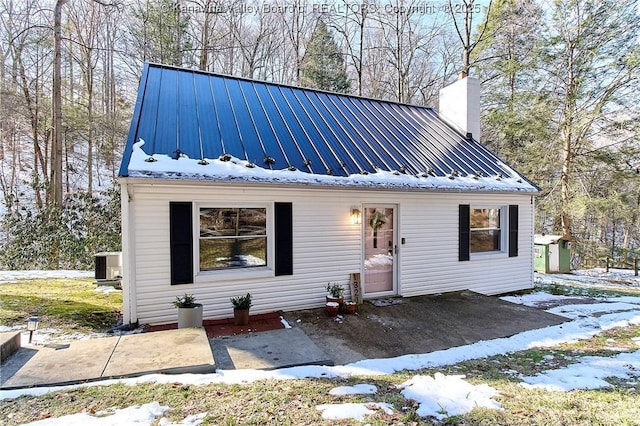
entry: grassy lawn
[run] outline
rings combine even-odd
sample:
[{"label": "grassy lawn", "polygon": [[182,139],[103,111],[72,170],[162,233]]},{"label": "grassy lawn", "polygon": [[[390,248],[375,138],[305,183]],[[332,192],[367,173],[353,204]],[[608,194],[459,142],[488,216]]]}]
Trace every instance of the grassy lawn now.
[{"label": "grassy lawn", "polygon": [[0,325],[9,326],[24,325],[29,316],[35,315],[40,317],[40,328],[52,328],[59,329],[62,334],[79,333],[102,332],[115,325],[122,302],[122,292],[114,292],[107,294],[95,290],[96,286],[91,279],[36,279],[34,280],[21,280],[11,283],[0,284]]},{"label": "grassy lawn", "polygon": [[[562,350],[544,351],[536,350],[462,363],[442,369],[398,373],[393,375],[344,379],[316,379],[281,381],[263,381],[248,385],[220,385],[197,386],[177,384],[167,385],[143,384],[134,387],[120,384],[107,387],[94,387],[50,394],[36,398],[24,397],[0,402],[0,418],[10,419],[8,425],[85,411],[93,413],[112,407],[124,407],[156,401],[172,408],[165,416],[176,422],[188,416],[204,412],[208,413],[203,425],[355,425],[360,424],[383,425],[428,425],[432,424],[467,425],[637,425],[640,418],[640,396],[637,390],[625,383],[619,383],[610,389],[589,391],[555,392],[526,389],[520,386],[512,371],[528,374],[565,363],[565,354],[572,358],[582,353],[582,349],[568,348]],[[477,384],[485,383],[497,389],[501,395],[495,399],[502,404],[503,410],[476,409],[464,416],[452,417],[440,423],[416,416],[417,404],[404,398],[396,386],[418,374],[432,375],[437,372],[448,374],[464,374],[470,383]],[[394,415],[380,413],[367,417],[365,423],[352,420],[323,420],[315,405],[341,402],[388,402],[394,406]],[[328,392],[334,386],[368,383],[378,387],[378,395],[331,396]],[[594,350],[583,354],[598,353],[597,347],[610,337],[604,335],[594,341]],[[544,355],[554,354],[555,362]]]},{"label": "grassy lawn", "polygon": [[[316,379],[277,381],[264,381],[242,385],[215,384],[204,386],[185,385],[178,383],[162,385],[153,384],[100,386],[56,392],[39,397],[25,397],[0,401],[0,424],[15,424],[81,412],[95,413],[113,407],[121,408],[156,401],[172,409],[164,415],[174,421],[180,421],[189,415],[207,412],[203,425],[355,425],[359,424],[390,425],[640,425],[640,382],[637,387],[633,381],[611,380],[611,387],[606,389],[559,392],[527,389],[519,385],[518,374],[533,375],[544,370],[558,368],[577,362],[584,356],[613,356],[623,351],[634,351],[639,347],[632,339],[640,335],[640,326],[612,329],[590,339],[546,349],[535,349],[464,362],[442,368],[398,373],[392,375],[343,379]],[[53,324],[61,324],[76,331],[81,328],[96,330],[102,327],[119,306],[114,294],[107,296],[94,291],[90,280],[41,280],[1,286],[0,322],[6,325],[22,321],[28,314],[40,314]],[[416,415],[417,403],[403,397],[397,386],[416,375],[432,375],[436,373],[464,375],[471,384],[486,384],[497,389],[500,395],[494,399],[502,404],[503,410],[476,409],[464,416],[452,417],[439,423]],[[353,420],[323,420],[316,405],[342,402],[388,402],[394,407],[394,414],[389,415],[379,411],[363,423]],[[336,386],[368,383],[377,386],[379,392],[375,395],[330,396],[328,391]]]}]

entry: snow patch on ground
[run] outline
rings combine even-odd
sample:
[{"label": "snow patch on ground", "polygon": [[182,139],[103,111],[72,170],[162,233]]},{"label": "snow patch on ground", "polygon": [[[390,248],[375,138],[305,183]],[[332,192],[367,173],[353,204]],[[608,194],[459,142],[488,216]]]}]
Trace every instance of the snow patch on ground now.
[{"label": "snow patch on ground", "polygon": [[630,311],[640,309],[640,299],[638,299],[638,304],[629,303],[607,302],[592,304],[585,304],[560,306],[546,310],[549,312],[558,315],[573,319],[581,318],[585,318],[602,313]]},{"label": "snow patch on ground", "polygon": [[90,278],[94,278],[96,272],[92,271],[62,270],[43,271],[35,270],[29,271],[0,271],[0,284],[3,283],[14,282],[20,280],[31,279],[57,278],[62,279],[67,278],[71,279]]},{"label": "snow patch on ground", "polygon": [[492,409],[502,409],[501,405],[492,399],[499,395],[495,389],[485,384],[473,385],[464,380],[464,376],[449,376],[437,373],[433,376],[416,376],[399,386],[404,397],[419,402],[419,407],[416,413],[421,417],[434,417],[438,419],[465,414],[477,407],[482,407]]},{"label": "snow patch on ground", "polygon": [[537,307],[545,305],[550,302],[561,303],[568,301],[569,300],[578,299],[580,297],[560,295],[554,295],[544,292],[535,292],[529,294],[509,296],[504,296],[499,299],[513,303],[533,307]]},{"label": "snow patch on ground", "polygon": [[604,268],[596,268],[587,270],[575,270],[568,274],[548,274],[534,273],[534,280],[537,285],[545,284],[546,285],[566,285],[579,284],[585,286],[608,287],[636,287],[640,286],[640,276],[634,276],[633,270],[619,269],[610,269],[608,273]]},{"label": "snow patch on ground", "polygon": [[345,395],[368,394],[373,394],[377,393],[377,387],[373,385],[367,384],[358,384],[353,386],[342,386],[333,388],[329,392],[330,395],[338,396]]},{"label": "snow patch on ground", "polygon": [[115,292],[121,292],[121,290],[119,290],[112,286],[99,286],[93,291],[101,292],[105,294],[107,294]]},{"label": "snow patch on ground", "polygon": [[83,412],[56,418],[50,418],[25,424],[27,426],[98,426],[147,425],[158,424],[162,426],[178,425],[195,426],[202,424],[207,413],[201,413],[188,416],[178,423],[173,423],[163,415],[171,409],[166,406],[162,406],[156,401],[146,404],[133,406],[122,409],[112,408],[91,414]]},{"label": "snow patch on ground", "polygon": [[387,403],[372,402],[370,403],[353,403],[331,404],[322,404],[315,407],[322,412],[322,418],[334,420],[343,419],[353,419],[361,421],[364,421],[364,417],[367,415],[375,414],[376,410],[382,410],[388,414],[393,414],[393,409],[392,405]]},{"label": "snow patch on ground", "polygon": [[281,323],[285,329],[289,329],[292,328],[291,326],[286,319],[282,316],[280,316],[280,321]]},{"label": "snow patch on ground", "polygon": [[560,369],[550,370],[534,376],[524,376],[520,377],[525,383],[520,385],[530,388],[541,388],[552,391],[569,391],[577,389],[594,389],[607,388],[612,386],[604,379],[609,378],[631,379],[640,376],[640,351],[630,352],[624,352],[612,357],[606,357],[592,356],[580,358],[579,362]]},{"label": "snow patch on ground", "polygon": [[26,329],[26,324],[22,325],[8,326],[1,326],[0,324],[0,332],[6,332],[19,330],[24,329]]},{"label": "snow patch on ground", "polygon": [[[111,409],[98,412],[93,415],[85,413],[79,413],[56,418],[51,418],[29,423],[27,424],[31,426],[53,426],[57,425],[74,426],[118,426],[126,424],[131,425],[151,425],[159,416],[160,418],[170,408],[166,406],[162,406],[157,402],[152,402],[139,406],[133,406],[122,409]],[[194,425],[199,423],[190,423]]]}]

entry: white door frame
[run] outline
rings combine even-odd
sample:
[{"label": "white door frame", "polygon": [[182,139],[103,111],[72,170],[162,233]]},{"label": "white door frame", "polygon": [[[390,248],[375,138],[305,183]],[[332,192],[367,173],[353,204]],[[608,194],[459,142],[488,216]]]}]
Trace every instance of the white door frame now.
[{"label": "white door frame", "polygon": [[[361,275],[361,281],[363,292],[363,299],[369,299],[397,295],[399,290],[398,281],[398,260],[399,248],[398,244],[399,238],[399,205],[387,203],[362,203],[362,210],[361,249],[362,254]],[[366,215],[365,213],[367,208],[389,208],[393,210],[393,239],[392,244],[393,256],[392,287],[389,291],[376,292],[372,293],[367,291],[365,268],[366,255],[365,254],[365,238],[369,225],[365,219]]]}]

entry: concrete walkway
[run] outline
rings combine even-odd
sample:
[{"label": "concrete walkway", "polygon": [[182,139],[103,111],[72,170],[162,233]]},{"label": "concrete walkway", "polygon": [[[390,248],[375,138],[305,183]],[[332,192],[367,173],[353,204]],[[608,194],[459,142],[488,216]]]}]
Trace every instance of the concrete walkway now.
[{"label": "concrete walkway", "polygon": [[222,370],[241,369],[263,369],[267,370],[302,365],[334,365],[333,361],[299,328],[291,328],[217,338],[209,340],[217,368]]},{"label": "concrete walkway", "polygon": [[240,369],[272,369],[308,364],[334,365],[322,350],[300,329],[283,329],[208,339],[204,329],[188,328],[77,341],[67,344],[52,344],[44,346],[27,345],[22,347],[0,367],[0,389],[70,384],[110,378],[133,377],[151,373],[177,374],[182,373],[209,373],[219,369],[225,370]]},{"label": "concrete walkway", "polygon": [[214,361],[204,329],[191,328],[77,341],[67,344],[55,344],[43,346],[26,345],[21,348],[3,364],[0,373],[1,389],[64,384],[118,377],[129,377],[152,373],[202,373],[215,371]]},{"label": "concrete walkway", "polygon": [[347,315],[337,320],[326,316],[323,309],[289,312],[286,316],[291,328],[208,339],[204,329],[179,329],[73,342],[65,345],[23,346],[0,367],[0,388],[5,389],[81,382],[116,377],[129,377],[152,373],[204,373],[222,369],[271,369],[308,364],[340,365],[368,358],[385,358],[415,353],[423,353],[495,338],[508,336],[528,330],[559,324],[567,320],[540,310],[503,301],[495,297],[488,297],[465,291],[435,296],[388,299],[376,304],[368,303],[358,306],[358,315]]}]

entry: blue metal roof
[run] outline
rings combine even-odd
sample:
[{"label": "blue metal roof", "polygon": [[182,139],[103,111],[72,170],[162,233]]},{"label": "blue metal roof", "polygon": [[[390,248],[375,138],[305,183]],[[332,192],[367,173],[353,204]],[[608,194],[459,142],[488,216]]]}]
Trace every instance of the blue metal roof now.
[{"label": "blue metal roof", "polygon": [[459,175],[497,176],[505,173],[498,158],[477,141],[468,139],[442,120],[433,109],[238,78],[154,64],[145,64],[119,176],[128,176],[128,166],[134,143],[143,138],[145,153],[175,156],[177,151],[195,159],[216,159],[227,154],[266,169],[295,169],[312,174],[339,176],[373,173],[379,170],[392,171],[413,175],[450,176],[452,172]]}]

